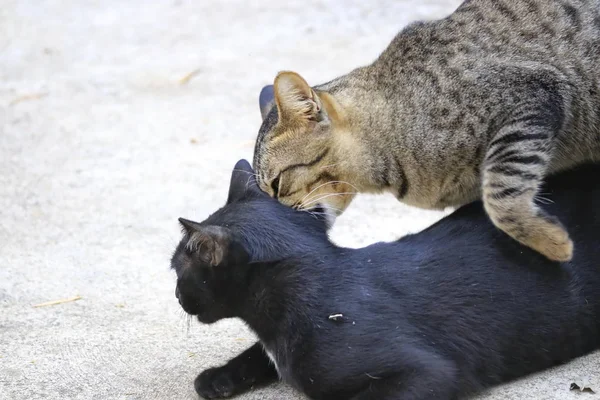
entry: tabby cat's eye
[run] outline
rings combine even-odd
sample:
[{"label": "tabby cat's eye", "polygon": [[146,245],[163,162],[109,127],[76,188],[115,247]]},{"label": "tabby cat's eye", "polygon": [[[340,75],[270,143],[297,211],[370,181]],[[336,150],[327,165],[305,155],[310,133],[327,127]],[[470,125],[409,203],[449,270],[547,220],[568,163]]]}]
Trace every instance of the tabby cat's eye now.
[{"label": "tabby cat's eye", "polygon": [[279,184],[280,180],[279,176],[273,180],[271,184],[271,187],[274,193],[274,197],[277,198],[278,196],[279,188]]}]

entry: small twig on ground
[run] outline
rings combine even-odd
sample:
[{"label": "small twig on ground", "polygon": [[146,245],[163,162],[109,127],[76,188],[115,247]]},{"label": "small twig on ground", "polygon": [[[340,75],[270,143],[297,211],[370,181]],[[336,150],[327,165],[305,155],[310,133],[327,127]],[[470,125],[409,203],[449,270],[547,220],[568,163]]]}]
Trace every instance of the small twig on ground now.
[{"label": "small twig on ground", "polygon": [[20,96],[12,100],[9,104],[9,106],[13,106],[21,102],[35,100],[40,99],[48,95],[50,93],[45,92],[43,93],[37,93],[25,95]]},{"label": "small twig on ground", "polygon": [[185,85],[193,78],[201,72],[201,69],[197,68],[199,69],[196,69],[187,74],[179,80],[179,84],[181,85]]},{"label": "small twig on ground", "polygon": [[50,306],[76,301],[82,299],[81,295],[68,298],[51,301],[46,302],[34,305],[32,307],[36,308]]},{"label": "small twig on ground", "polygon": [[595,394],[595,391],[589,387],[586,386],[582,387],[575,383],[571,383],[570,387],[570,391],[574,391],[578,392],[583,393]]}]

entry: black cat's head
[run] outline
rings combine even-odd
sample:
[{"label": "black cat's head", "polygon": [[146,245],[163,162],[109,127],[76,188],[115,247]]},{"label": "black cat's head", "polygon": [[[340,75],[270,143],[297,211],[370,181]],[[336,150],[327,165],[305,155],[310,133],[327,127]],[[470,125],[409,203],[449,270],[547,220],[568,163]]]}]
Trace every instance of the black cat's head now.
[{"label": "black cat's head", "polygon": [[177,273],[176,296],[185,312],[196,316],[201,322],[211,323],[223,318],[236,317],[236,308],[243,299],[254,263],[276,261],[292,254],[313,251],[317,243],[328,243],[325,213],[298,211],[283,205],[259,189],[255,179],[255,174],[247,160],[240,160],[234,168],[231,179],[227,204],[200,223],[179,218],[184,234],[171,259],[171,266]]}]

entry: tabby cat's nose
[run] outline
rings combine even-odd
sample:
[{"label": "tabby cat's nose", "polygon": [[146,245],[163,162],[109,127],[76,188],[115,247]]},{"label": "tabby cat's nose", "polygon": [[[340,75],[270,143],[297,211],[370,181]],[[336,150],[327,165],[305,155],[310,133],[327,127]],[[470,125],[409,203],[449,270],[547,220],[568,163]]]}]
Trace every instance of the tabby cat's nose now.
[{"label": "tabby cat's nose", "polygon": [[180,287],[176,286],[175,295],[177,299],[179,299],[180,293],[179,288]]}]

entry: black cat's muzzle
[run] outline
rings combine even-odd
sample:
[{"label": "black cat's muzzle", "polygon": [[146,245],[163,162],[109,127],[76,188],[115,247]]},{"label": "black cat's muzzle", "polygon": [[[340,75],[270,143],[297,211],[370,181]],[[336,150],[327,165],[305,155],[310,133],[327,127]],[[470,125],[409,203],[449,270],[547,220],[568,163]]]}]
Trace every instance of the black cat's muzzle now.
[{"label": "black cat's muzzle", "polygon": [[202,311],[198,301],[192,297],[186,296],[182,293],[178,284],[175,290],[175,296],[178,300],[179,304],[186,313],[192,315],[201,315]]},{"label": "black cat's muzzle", "polygon": [[199,322],[204,323],[211,323],[215,322],[221,318],[211,307],[207,307],[205,302],[198,297],[187,295],[177,285],[175,291],[175,296],[184,312],[189,315],[196,316]]}]

